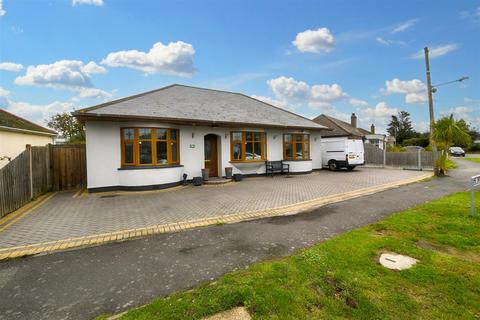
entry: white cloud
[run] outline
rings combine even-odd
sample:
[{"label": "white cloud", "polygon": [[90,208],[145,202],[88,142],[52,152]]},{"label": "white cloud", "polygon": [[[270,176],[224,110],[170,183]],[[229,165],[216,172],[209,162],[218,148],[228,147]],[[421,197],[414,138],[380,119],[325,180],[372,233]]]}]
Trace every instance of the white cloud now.
[{"label": "white cloud", "polygon": [[348,96],[342,89],[338,84],[327,85],[326,83],[321,85],[315,85],[311,87],[311,95],[309,103],[309,106],[313,108],[319,108],[331,106],[333,102],[339,101],[348,97]]},{"label": "white cloud", "polygon": [[98,73],[102,73],[106,72],[105,68],[97,65],[92,61],[85,65],[82,61],[72,60],[61,60],[50,64],[45,64],[34,66],[29,66],[25,75],[17,77],[15,80],[15,84],[20,85],[27,85],[45,87],[75,89],[90,87],[92,86],[90,74]]},{"label": "white cloud", "polygon": [[0,88],[0,97],[7,97],[10,93],[11,92],[1,87]]},{"label": "white cloud", "polygon": [[48,119],[52,116],[58,113],[69,112],[73,111],[75,108],[75,104],[68,102],[62,102],[56,101],[49,104],[43,105],[38,105],[32,104],[25,102],[17,102],[6,99],[6,110],[13,113],[18,116],[23,117],[37,123],[41,124],[45,124]]},{"label": "white cloud", "polygon": [[308,30],[298,33],[295,40],[291,43],[296,46],[299,51],[304,52],[320,53],[323,52],[327,53],[332,51],[335,46],[335,40],[329,29],[325,28],[320,28],[316,30]]},{"label": "white cloud", "polygon": [[395,27],[391,32],[391,33],[395,33],[404,32],[411,28],[417,23],[418,19],[413,19],[404,22]]},{"label": "white cloud", "polygon": [[425,132],[429,132],[430,130],[430,123],[427,121],[421,121],[417,123],[414,123],[414,127],[416,131],[423,133]]},{"label": "white cloud", "polygon": [[382,90],[387,94],[405,94],[405,102],[409,104],[418,103],[423,103],[427,101],[427,88],[425,84],[421,81],[417,79],[409,80],[405,81],[396,78],[390,81],[386,81],[386,88]]},{"label": "white cloud", "polygon": [[147,74],[153,74],[157,73],[170,74],[182,76],[188,76],[192,75],[194,71],[193,62],[193,58],[195,51],[192,45],[181,41],[171,42],[167,45],[157,42],[148,52],[144,52],[136,50],[121,51],[109,53],[101,63],[113,67],[125,67],[143,71]]},{"label": "white cloud", "polygon": [[441,114],[445,116],[449,116],[449,115],[453,114],[456,119],[463,119],[467,121],[470,117],[474,110],[471,108],[463,106],[456,106],[458,107],[454,107],[447,110],[441,111]]},{"label": "white cloud", "polygon": [[460,14],[461,18],[466,19],[468,19],[475,23],[479,23],[480,21],[480,6],[478,7],[470,12],[471,11],[462,11]]},{"label": "white cloud", "polygon": [[267,82],[276,97],[281,101],[289,101],[295,103],[302,102],[308,99],[310,93],[310,89],[309,85],[302,81],[298,81],[293,78],[289,78],[282,76],[277,78],[269,80]]},{"label": "white cloud", "polygon": [[403,46],[407,44],[403,41],[397,41],[393,40],[385,39],[381,37],[377,37],[376,40],[378,42],[382,44],[387,46],[394,45],[398,45]]},{"label": "white cloud", "polygon": [[293,107],[306,104],[312,109],[317,110],[323,110],[326,112],[334,112],[334,108],[333,103],[349,98],[348,97],[339,84],[319,84],[311,86],[304,82],[282,76],[277,78],[266,81],[274,95],[277,102],[282,105]]},{"label": "white cloud", "polygon": [[3,8],[3,0],[0,0],[0,17],[6,14],[6,12]]},{"label": "white cloud", "polygon": [[350,104],[354,107],[366,107],[368,106],[368,102],[359,99],[351,98],[349,101]]},{"label": "white cloud", "polygon": [[4,63],[0,63],[0,70],[10,71],[17,72],[19,72],[22,68],[23,70],[23,65],[10,62],[2,62]]},{"label": "white cloud", "polygon": [[398,114],[398,110],[399,109],[387,106],[385,102],[380,102],[373,108],[364,108],[359,116],[363,124],[375,124],[378,129],[383,130],[390,119],[392,115]]},{"label": "white cloud", "polygon": [[80,5],[90,5],[99,6],[103,6],[104,3],[103,0],[72,0],[72,4],[73,6]]},{"label": "white cloud", "polygon": [[[447,45],[429,48],[429,58],[432,59],[445,55],[458,49],[460,47],[456,44],[449,44]],[[418,51],[418,52],[411,56],[412,59],[424,59],[424,51],[423,49]]]},{"label": "white cloud", "polygon": [[251,97],[255,99],[259,100],[272,105],[278,107],[290,110],[292,110],[295,108],[293,107],[288,105],[283,101],[277,100],[270,97],[264,96],[252,95]]},{"label": "white cloud", "polygon": [[77,97],[75,98],[80,99],[94,99],[111,100],[113,96],[113,94],[109,92],[96,88],[81,88]]}]

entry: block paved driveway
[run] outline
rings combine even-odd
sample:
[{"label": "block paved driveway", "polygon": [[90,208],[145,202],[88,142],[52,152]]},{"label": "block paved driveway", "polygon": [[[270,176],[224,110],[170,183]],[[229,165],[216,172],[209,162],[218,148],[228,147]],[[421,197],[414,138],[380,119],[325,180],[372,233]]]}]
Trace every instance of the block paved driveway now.
[{"label": "block paved driveway", "polygon": [[417,177],[425,173],[422,172],[388,169],[361,168],[351,172],[344,171],[332,172],[324,170],[304,175],[247,178],[240,182],[217,186],[207,186],[197,187],[189,186],[146,193],[91,194],[86,196],[74,197],[75,192],[60,192],[47,202],[0,233],[0,248],[4,248],[85,236],[170,223],[187,221],[195,219],[216,217],[229,214],[263,210],[319,198],[321,197],[394,182]]}]

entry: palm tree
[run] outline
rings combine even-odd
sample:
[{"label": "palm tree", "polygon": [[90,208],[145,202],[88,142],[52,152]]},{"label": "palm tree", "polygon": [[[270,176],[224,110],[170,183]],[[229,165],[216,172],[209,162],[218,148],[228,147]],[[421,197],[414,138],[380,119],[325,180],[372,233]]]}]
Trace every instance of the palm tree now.
[{"label": "palm tree", "polygon": [[458,143],[467,145],[472,141],[470,136],[463,126],[462,126],[453,118],[453,114],[450,115],[442,118],[436,122],[433,133],[432,137],[442,150],[442,154],[438,157],[437,161],[437,165],[440,170],[440,175],[444,175],[447,170],[447,162],[449,150],[455,140]]}]

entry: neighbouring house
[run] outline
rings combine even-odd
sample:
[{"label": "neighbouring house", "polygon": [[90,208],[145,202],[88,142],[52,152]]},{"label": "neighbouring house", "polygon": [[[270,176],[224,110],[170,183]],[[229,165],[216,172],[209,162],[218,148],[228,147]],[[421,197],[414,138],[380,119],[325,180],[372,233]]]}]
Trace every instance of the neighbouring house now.
[{"label": "neighbouring house", "polygon": [[36,124],[30,121],[15,115],[0,108],[0,168],[6,165],[9,161],[14,159],[18,155],[25,150],[26,145],[37,146],[43,146],[52,142],[57,133],[54,131]]},{"label": "neighbouring house", "polygon": [[307,173],[322,167],[321,154],[321,131],[328,128],[301,116],[242,94],[175,84],[166,87],[102,104],[74,112],[74,116],[86,126],[87,181],[89,191],[150,189],[161,188],[177,185],[183,180],[185,175],[188,180],[201,175],[201,168],[208,168],[211,176],[225,176],[225,168],[231,167],[234,174],[257,175],[265,173],[265,161],[283,160],[290,165],[290,173]]},{"label": "neighbouring house", "polygon": [[363,139],[365,143],[369,143],[374,145],[383,150],[387,139],[386,135],[376,133],[374,124],[371,125],[370,131],[357,127],[357,116],[352,112],[351,118],[351,122],[349,123],[324,114],[322,114],[312,120],[317,123],[333,130],[329,131],[322,132],[322,137],[326,139],[329,138]]}]

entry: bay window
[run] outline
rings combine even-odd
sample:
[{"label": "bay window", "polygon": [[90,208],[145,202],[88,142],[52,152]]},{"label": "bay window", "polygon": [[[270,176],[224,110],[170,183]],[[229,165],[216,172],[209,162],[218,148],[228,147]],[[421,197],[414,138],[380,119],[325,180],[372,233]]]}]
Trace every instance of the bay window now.
[{"label": "bay window", "polygon": [[238,131],[236,132],[231,132],[231,161],[237,162],[260,161],[264,161],[266,158],[266,146],[265,133],[261,132],[242,132]]},{"label": "bay window", "polygon": [[121,148],[122,166],[141,166],[170,165],[179,164],[178,129],[150,128],[121,128]]},{"label": "bay window", "polygon": [[284,160],[310,160],[310,134],[303,134],[297,133],[299,134],[284,134],[283,139],[283,148]]}]

